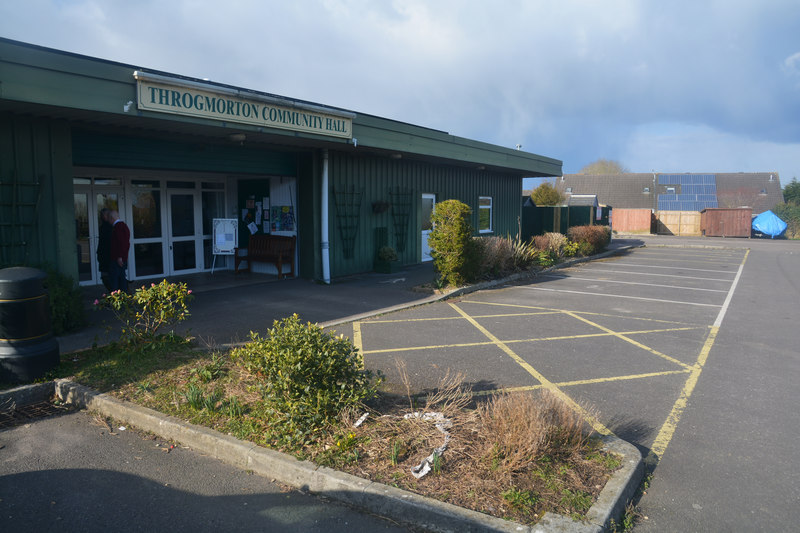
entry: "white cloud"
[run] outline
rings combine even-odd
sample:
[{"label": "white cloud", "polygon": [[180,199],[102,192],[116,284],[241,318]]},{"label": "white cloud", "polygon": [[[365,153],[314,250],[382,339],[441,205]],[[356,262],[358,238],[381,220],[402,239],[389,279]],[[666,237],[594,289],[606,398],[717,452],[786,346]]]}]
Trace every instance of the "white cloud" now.
[{"label": "white cloud", "polygon": [[782,143],[755,140],[716,130],[707,126],[675,123],[641,125],[631,136],[620,157],[635,172],[647,172],[653,169],[657,172],[778,172],[784,185],[793,177],[798,176],[798,155],[800,151],[800,142]]},{"label": "white cloud", "polygon": [[[712,168],[720,159],[730,165],[743,148],[754,146],[777,155],[800,142],[800,58],[795,37],[800,34],[800,4],[795,0],[744,2],[676,0],[668,2],[562,0],[558,1],[486,0],[305,0],[300,2],[245,0],[187,0],[126,2],[119,0],[29,0],[0,3],[0,36],[180,74],[194,76],[388,117],[506,146],[522,143],[525,149],[564,160],[567,173],[601,157],[620,159],[629,167],[661,165],[666,155],[655,149],[663,144],[686,151],[680,171]],[[681,140],[680,131],[667,143],[652,124],[672,124],[684,129],[684,139],[699,135],[691,125],[706,124],[716,147],[730,157],[717,157]],[[630,150],[632,143],[640,147],[657,161],[648,163]],[[790,174],[800,174],[800,162],[794,162]]]}]

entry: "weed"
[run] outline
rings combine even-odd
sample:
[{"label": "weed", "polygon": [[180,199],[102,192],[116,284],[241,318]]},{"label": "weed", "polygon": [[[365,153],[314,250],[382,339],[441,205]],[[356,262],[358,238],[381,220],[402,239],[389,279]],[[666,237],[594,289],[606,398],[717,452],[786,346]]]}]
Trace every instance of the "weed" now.
[{"label": "weed", "polygon": [[515,487],[513,487],[501,493],[501,495],[506,502],[513,508],[525,514],[533,513],[533,510],[539,501],[539,497],[535,494],[527,490],[520,490]]},{"label": "weed", "polygon": [[191,408],[195,410],[199,410],[203,409],[204,405],[204,395],[202,390],[193,383],[189,383],[186,390],[181,394],[185,399],[187,403]]},{"label": "weed", "polygon": [[590,494],[580,490],[563,489],[561,493],[561,504],[575,513],[582,515],[588,511],[592,503],[592,498]]},{"label": "weed", "polygon": [[442,471],[442,464],[443,462],[441,454],[436,454],[433,456],[432,467],[432,471],[434,475],[440,475]]}]

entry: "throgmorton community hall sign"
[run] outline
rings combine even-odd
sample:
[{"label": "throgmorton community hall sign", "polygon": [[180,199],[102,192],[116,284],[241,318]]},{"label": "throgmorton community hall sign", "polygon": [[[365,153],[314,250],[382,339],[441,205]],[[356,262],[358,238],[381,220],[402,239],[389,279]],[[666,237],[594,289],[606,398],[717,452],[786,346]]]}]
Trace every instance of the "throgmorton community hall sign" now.
[{"label": "throgmorton community hall sign", "polygon": [[138,71],[133,74],[137,81],[137,109],[235,122],[349,139],[352,135],[352,114],[344,111],[333,115],[328,108],[323,111],[312,104],[299,104],[292,101],[291,106],[283,105],[279,98],[243,92],[233,89],[205,87],[198,83]]}]

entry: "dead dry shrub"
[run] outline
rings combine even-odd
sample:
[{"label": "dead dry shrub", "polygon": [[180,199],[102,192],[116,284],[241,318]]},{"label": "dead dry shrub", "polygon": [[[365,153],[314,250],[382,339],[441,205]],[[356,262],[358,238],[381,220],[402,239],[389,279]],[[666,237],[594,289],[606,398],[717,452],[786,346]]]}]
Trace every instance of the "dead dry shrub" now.
[{"label": "dead dry shrub", "polygon": [[498,277],[514,270],[513,261],[513,249],[511,241],[502,237],[493,236],[478,239],[481,245],[479,276],[489,278]]},{"label": "dead dry shrub", "polygon": [[512,473],[525,469],[533,461],[545,455],[553,457],[568,457],[577,453],[587,442],[592,433],[584,418],[560,397],[548,391],[542,391],[537,394],[501,394],[478,406],[477,412],[480,420],[481,441],[484,447],[482,455],[493,463],[493,467]]},{"label": "dead dry shrub", "polygon": [[534,239],[534,246],[539,250],[549,252],[559,258],[563,257],[564,253],[564,248],[568,241],[566,236],[560,233],[554,232],[548,232],[543,235],[535,236]]}]

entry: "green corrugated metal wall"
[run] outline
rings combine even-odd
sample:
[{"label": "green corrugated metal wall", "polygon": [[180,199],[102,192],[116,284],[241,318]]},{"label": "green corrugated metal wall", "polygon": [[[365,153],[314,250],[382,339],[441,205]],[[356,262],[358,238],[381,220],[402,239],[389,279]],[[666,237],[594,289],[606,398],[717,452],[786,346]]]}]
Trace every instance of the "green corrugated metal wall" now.
[{"label": "green corrugated metal wall", "polygon": [[141,168],[234,173],[246,173],[270,175],[295,176],[297,169],[297,155],[292,152],[280,152],[242,146],[217,145],[205,143],[193,143],[152,138],[123,136],[101,132],[82,130],[74,130],[73,135],[73,158],[75,166],[97,166],[121,168]]},{"label": "green corrugated metal wall", "polygon": [[[72,198],[72,157],[70,145],[70,126],[64,121],[24,117],[0,112],[0,184],[0,236],[2,247],[0,251],[0,265],[52,265],[60,271],[77,279],[77,263],[75,257],[75,222]],[[23,246],[12,246],[24,242]]]},{"label": "green corrugated metal wall", "polygon": [[[478,196],[489,196],[493,198],[493,235],[513,235],[517,234],[520,209],[518,200],[521,188],[521,177],[457,167],[366,156],[355,156],[331,151],[329,162],[330,190],[330,227],[331,273],[334,277],[372,270],[376,250],[374,228],[386,227],[388,231],[388,244],[397,249],[392,208],[383,213],[373,213],[372,202],[391,202],[390,191],[397,187],[412,191],[412,202],[406,249],[398,254],[403,265],[420,262],[420,206],[422,193],[435,193],[437,202],[449,199],[458,199],[473,209],[473,227],[478,228]],[[353,257],[347,260],[342,252],[343,244],[334,192],[351,189],[361,191],[361,204]]]}]

